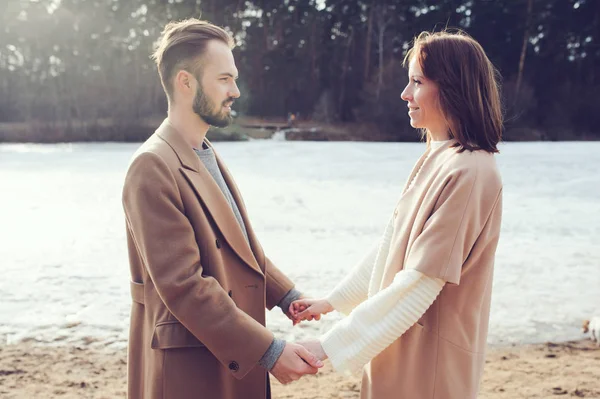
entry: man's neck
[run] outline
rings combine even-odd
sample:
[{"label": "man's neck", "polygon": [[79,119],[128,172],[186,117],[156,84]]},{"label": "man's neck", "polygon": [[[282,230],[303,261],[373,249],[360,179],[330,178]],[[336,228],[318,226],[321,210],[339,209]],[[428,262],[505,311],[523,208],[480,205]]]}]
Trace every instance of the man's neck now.
[{"label": "man's neck", "polygon": [[192,112],[185,112],[180,110],[176,107],[171,107],[168,111],[168,116],[167,118],[169,123],[184,139],[192,148],[202,148],[202,144],[209,128],[209,125],[196,114]]}]

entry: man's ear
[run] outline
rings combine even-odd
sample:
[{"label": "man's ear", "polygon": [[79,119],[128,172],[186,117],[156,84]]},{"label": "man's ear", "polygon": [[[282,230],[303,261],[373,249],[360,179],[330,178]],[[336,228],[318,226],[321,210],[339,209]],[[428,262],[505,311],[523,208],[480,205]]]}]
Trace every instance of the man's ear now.
[{"label": "man's ear", "polygon": [[191,90],[191,75],[187,72],[183,70],[180,70],[176,75],[175,79],[176,85],[181,85],[186,87]]}]

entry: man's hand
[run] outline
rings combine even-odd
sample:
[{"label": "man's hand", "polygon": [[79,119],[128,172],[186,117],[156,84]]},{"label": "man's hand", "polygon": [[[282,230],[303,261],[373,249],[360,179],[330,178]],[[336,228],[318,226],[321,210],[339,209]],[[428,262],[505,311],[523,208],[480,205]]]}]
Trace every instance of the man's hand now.
[{"label": "man's hand", "polygon": [[285,314],[288,319],[292,321],[293,325],[294,326],[300,323],[302,321],[297,319],[292,311],[295,308],[292,306],[295,301],[305,300],[309,299],[301,295],[301,296],[297,298],[294,302],[290,303],[288,309],[284,309],[282,308],[283,313]]},{"label": "man's hand", "polygon": [[307,374],[316,374],[319,368],[323,367],[323,362],[310,352],[304,347],[300,345],[292,343],[287,343],[281,355],[273,367],[270,371],[273,376],[282,384],[287,384],[298,379]]},{"label": "man's hand", "polygon": [[320,320],[322,314],[326,314],[334,310],[333,306],[325,299],[299,299],[290,304],[289,312],[295,322],[294,325],[303,320]]},{"label": "man's hand", "polygon": [[310,341],[301,342],[297,342],[301,345],[304,346],[307,350],[313,354],[320,360],[324,360],[328,358],[328,357],[323,348],[322,345],[319,340],[308,340]]}]

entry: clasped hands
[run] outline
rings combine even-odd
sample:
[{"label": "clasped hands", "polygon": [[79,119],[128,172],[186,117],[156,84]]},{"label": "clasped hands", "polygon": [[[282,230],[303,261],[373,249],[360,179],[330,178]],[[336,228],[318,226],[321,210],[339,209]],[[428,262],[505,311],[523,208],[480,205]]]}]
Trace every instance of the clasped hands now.
[{"label": "clasped hands", "polygon": [[[270,372],[281,384],[287,384],[298,379],[307,374],[316,374],[319,368],[323,367],[323,362],[327,357],[320,342],[316,339],[297,343],[287,343],[281,355]],[[330,303],[324,299],[313,299],[301,298],[291,303],[286,315],[292,320],[293,326],[303,321],[320,320],[321,316],[334,310]]]}]

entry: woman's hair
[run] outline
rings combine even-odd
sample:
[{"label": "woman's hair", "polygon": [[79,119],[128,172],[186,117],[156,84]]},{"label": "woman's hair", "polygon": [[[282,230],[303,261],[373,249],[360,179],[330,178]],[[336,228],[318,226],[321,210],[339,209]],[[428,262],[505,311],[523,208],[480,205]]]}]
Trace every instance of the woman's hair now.
[{"label": "woman's hair", "polygon": [[497,145],[501,139],[503,127],[503,119],[499,88],[500,75],[488,58],[480,44],[463,31],[452,32],[443,31],[433,33],[423,32],[415,39],[412,47],[408,52],[404,60],[404,67],[414,57],[416,57],[426,78],[436,83],[439,89],[439,102],[442,112],[450,127],[450,136],[458,141],[456,146],[461,147],[459,151],[480,149],[493,153],[498,152]]},{"label": "woman's hair", "polygon": [[223,29],[206,21],[191,18],[181,21],[168,23],[162,32],[152,57],[156,62],[162,85],[167,96],[171,101],[173,93],[173,84],[172,79],[179,70],[185,70],[199,77],[202,65],[201,58],[205,51],[207,43],[212,40],[218,40],[233,48],[234,44],[233,38]]}]

